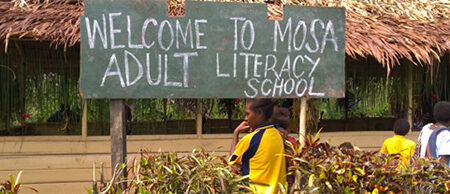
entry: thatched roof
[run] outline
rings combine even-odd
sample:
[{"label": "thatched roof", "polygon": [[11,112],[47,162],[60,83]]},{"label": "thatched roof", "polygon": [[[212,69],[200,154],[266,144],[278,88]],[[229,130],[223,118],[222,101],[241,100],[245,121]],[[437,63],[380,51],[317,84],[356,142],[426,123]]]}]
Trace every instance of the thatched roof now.
[{"label": "thatched roof", "polygon": [[[30,2],[23,0],[0,0],[0,13],[3,13],[0,17],[0,39],[6,39],[5,43],[8,44],[8,38],[18,38],[42,40],[48,40],[57,45],[63,45],[64,47],[76,45],[80,40],[80,16],[83,12],[83,0],[50,0],[39,2],[41,0],[33,0]],[[25,3],[27,4],[21,4],[21,2]]]},{"label": "thatched roof", "polygon": [[[381,64],[387,68],[388,74],[393,66],[399,63],[400,59],[405,58],[417,65],[422,64],[432,64],[440,58],[444,53],[450,53],[450,2],[446,0],[435,1],[429,0],[405,0],[398,2],[391,0],[281,0],[283,4],[288,4],[312,6],[337,6],[346,8],[346,54],[353,57],[362,56],[374,56]],[[0,0],[0,12],[2,16],[0,20],[0,39],[8,39],[13,37],[42,40],[48,40],[57,45],[72,46],[80,42],[80,26],[79,17],[83,12],[83,0],[49,0],[41,2],[36,0],[20,5],[20,3],[28,0]],[[280,7],[272,6],[268,10],[275,18],[281,14]],[[169,7],[179,7],[182,0],[172,0]],[[262,3],[262,0],[252,1],[248,3]]]}]

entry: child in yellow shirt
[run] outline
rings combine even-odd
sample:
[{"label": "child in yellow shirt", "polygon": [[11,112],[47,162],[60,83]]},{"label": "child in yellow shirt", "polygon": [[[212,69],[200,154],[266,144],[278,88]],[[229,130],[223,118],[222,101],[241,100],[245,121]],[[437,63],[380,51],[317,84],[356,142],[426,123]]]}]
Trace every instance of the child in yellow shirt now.
[{"label": "child in yellow shirt", "polygon": [[415,147],[416,145],[413,141],[406,138],[405,136],[409,131],[410,126],[407,120],[405,119],[398,119],[394,124],[394,132],[396,134],[392,137],[385,140],[380,151],[381,153],[390,154],[400,154],[402,157],[402,164],[405,165],[408,161],[410,157],[414,154]]}]

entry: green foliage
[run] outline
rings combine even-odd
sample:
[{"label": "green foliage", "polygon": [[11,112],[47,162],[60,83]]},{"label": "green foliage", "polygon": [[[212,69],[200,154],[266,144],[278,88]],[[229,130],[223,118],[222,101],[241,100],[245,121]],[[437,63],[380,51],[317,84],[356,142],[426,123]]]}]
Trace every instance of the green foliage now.
[{"label": "green foliage", "polygon": [[175,193],[186,192],[192,192],[196,193],[205,191],[209,193],[213,193],[217,192],[221,193],[225,192],[228,193],[234,190],[238,189],[237,183],[232,180],[236,177],[231,172],[226,163],[225,159],[221,157],[215,157],[203,151],[198,152],[194,150],[192,154],[178,158],[175,153],[162,154],[154,156],[142,154],[140,165],[134,167],[135,173],[137,173],[136,181],[135,182],[138,187],[137,191],[140,192],[143,190],[151,190],[157,192],[157,193],[170,191]]},{"label": "green foliage", "polygon": [[401,114],[406,106],[407,98],[407,87],[404,82],[401,82],[402,79],[398,78],[391,78],[388,80],[384,77],[366,77],[363,79],[359,77],[349,77],[346,81],[346,99],[322,99],[319,105],[319,111],[324,112],[323,119],[343,119],[344,117],[346,105],[348,110],[348,118],[375,117],[392,117]]},{"label": "green foliage", "polygon": [[214,99],[217,101],[218,107],[218,111],[219,115],[216,116],[219,116],[214,118],[223,118],[224,116],[230,119],[240,119],[244,118],[245,115],[244,111],[245,107],[245,102],[241,101],[237,99]]},{"label": "green foliage", "polygon": [[319,111],[324,112],[323,117],[323,119],[340,119],[344,118],[344,111],[342,107],[337,103],[337,99],[321,99],[319,102]]},{"label": "green foliage", "polygon": [[340,149],[331,146],[327,143],[320,143],[318,138],[307,137],[306,146],[300,147],[294,155],[288,156],[293,158],[294,165],[290,167],[291,171],[296,174],[296,180],[294,187],[296,191],[326,193],[362,193],[379,191],[383,193],[388,192],[400,193],[404,192],[417,193],[444,193],[449,192],[450,180],[449,168],[440,164],[436,159],[425,159],[419,158],[415,159],[408,165],[401,167],[401,159],[399,155],[385,155],[378,152],[370,151],[362,151],[350,149]]},{"label": "green foliage", "polygon": [[[315,138],[309,135],[306,139],[306,145],[300,147],[294,152],[288,155],[290,163],[289,173],[295,174],[295,181],[292,188],[288,192],[293,193],[298,191],[309,193],[396,193],[450,193],[450,168],[440,163],[437,159],[431,159],[413,158],[409,164],[401,166],[401,155],[385,155],[375,151],[364,151],[349,149],[341,149],[331,146],[327,143],[320,143],[317,134]],[[130,180],[112,181],[109,185],[100,180],[99,187],[95,186],[91,191],[101,191],[105,193],[121,193],[119,183],[128,183],[127,189],[122,192],[143,193],[229,193],[247,191],[243,180],[249,177],[241,177],[231,172],[225,157],[212,155],[202,150],[198,151],[194,150],[191,154],[180,156],[175,153],[169,153],[149,154],[142,150],[140,160],[135,160],[127,174]],[[283,194],[288,191],[282,190]]]},{"label": "green foliage", "polygon": [[26,105],[26,113],[30,114],[30,118],[27,119],[27,122],[46,122],[47,118],[60,109],[60,105],[63,104],[70,106],[71,111],[80,114],[82,109],[82,100],[78,90],[78,78],[74,75],[54,73],[49,73],[38,76],[29,77],[26,82],[26,93],[25,97]]},{"label": "green foliage", "polygon": [[[139,161],[135,160],[127,177],[133,177],[133,180],[123,181],[128,183],[127,190],[133,193],[223,193],[227,193],[238,192],[242,189],[247,188],[239,182],[242,178],[238,175],[232,173],[230,168],[227,164],[227,159],[223,156],[215,156],[210,154],[203,150],[197,151],[195,149],[192,153],[181,157],[174,153],[169,153],[149,154],[144,151],[141,152],[141,156]],[[101,188],[97,189],[103,191],[109,185],[105,185]],[[119,188],[116,183],[111,188]],[[109,191],[108,193],[120,193],[120,192]]]},{"label": "green foliage", "polygon": [[22,72],[23,72],[23,66],[15,66],[9,65],[9,58],[3,57],[0,53],[0,129],[18,125],[19,123],[23,122],[21,115],[24,109],[24,101],[22,100],[24,95],[23,85],[24,79]]}]

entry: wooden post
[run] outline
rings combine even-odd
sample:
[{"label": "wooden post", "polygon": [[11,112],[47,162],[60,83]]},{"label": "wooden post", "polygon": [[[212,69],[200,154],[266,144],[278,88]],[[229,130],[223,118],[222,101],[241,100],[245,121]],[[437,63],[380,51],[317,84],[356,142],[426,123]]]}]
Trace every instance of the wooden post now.
[{"label": "wooden post", "polygon": [[307,99],[306,97],[302,97],[301,100],[300,114],[299,119],[299,139],[300,143],[302,146],[305,145],[306,129],[306,113],[307,103]]},{"label": "wooden post", "polygon": [[197,137],[201,138],[202,134],[202,112],[203,108],[202,104],[201,99],[197,99],[197,103],[196,118],[196,131]]},{"label": "wooden post", "polygon": [[83,140],[86,140],[87,138],[87,99],[83,99],[82,101],[83,103],[83,107],[82,120],[82,124],[81,122],[82,128],[81,135]]},{"label": "wooden post", "polygon": [[[117,164],[121,164],[126,163],[126,129],[125,108],[125,104],[123,99],[110,99],[110,126],[111,148],[111,162],[112,172],[113,174],[114,168]],[[126,176],[126,168],[123,171],[123,176]]]},{"label": "wooden post", "polygon": [[413,115],[413,77],[413,65],[412,63],[408,63],[408,105],[407,116],[408,122],[410,126],[410,130],[412,133]]}]

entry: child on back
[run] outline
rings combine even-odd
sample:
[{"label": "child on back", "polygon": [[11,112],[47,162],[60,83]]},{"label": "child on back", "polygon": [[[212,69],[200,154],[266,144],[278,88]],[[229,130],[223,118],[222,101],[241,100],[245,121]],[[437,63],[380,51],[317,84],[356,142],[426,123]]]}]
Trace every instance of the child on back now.
[{"label": "child on back", "polygon": [[[274,123],[280,134],[283,137],[284,141],[284,150],[285,154],[289,155],[293,155],[295,150],[299,148],[298,147],[296,141],[296,140],[288,135],[290,130],[290,113],[288,109],[280,107],[276,107],[275,106],[274,111],[272,118],[272,123]],[[291,162],[292,162],[289,157],[286,157],[286,168],[288,169],[287,180],[289,189],[293,185],[294,181],[294,175],[290,173],[289,172],[289,167]]]},{"label": "child on back", "polygon": [[390,154],[400,154],[402,157],[402,164],[405,165],[408,161],[410,157],[414,154],[415,147],[416,145],[413,141],[406,138],[405,135],[408,133],[410,126],[407,120],[405,119],[398,119],[394,124],[394,131],[395,135],[392,137],[385,140],[380,151],[381,153]]},{"label": "child on back", "polygon": [[[294,146],[292,148],[296,148],[297,144],[295,138],[291,137],[288,135],[290,131],[290,113],[288,109],[287,108],[279,107],[275,107],[274,112],[272,117],[272,121],[276,126],[276,127],[285,141],[285,144],[289,144],[288,142]],[[290,150],[286,150],[285,149],[285,154],[290,152],[286,152]],[[286,147],[292,147],[293,146],[285,146]]]}]

